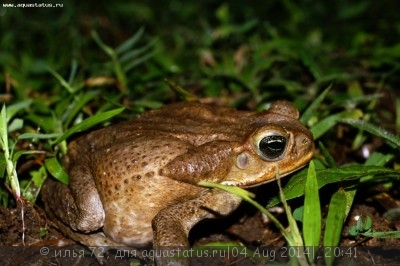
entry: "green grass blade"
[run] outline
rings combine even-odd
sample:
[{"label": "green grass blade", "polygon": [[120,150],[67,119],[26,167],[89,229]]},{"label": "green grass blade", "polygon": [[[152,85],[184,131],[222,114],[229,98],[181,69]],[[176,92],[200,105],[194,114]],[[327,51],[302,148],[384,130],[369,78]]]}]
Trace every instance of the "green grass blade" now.
[{"label": "green grass blade", "polygon": [[100,113],[86,119],[80,123],[74,126],[68,130],[60,137],[51,143],[53,145],[57,144],[66,139],[74,133],[86,130],[94,126],[95,125],[107,120],[116,115],[117,115],[122,112],[125,108],[119,108],[113,110],[102,113]]},{"label": "green grass blade", "polygon": [[364,130],[370,133],[383,138],[388,141],[394,144],[399,148],[400,146],[400,135],[395,135],[392,133],[382,128],[362,120],[354,119],[340,119],[340,122],[348,124],[361,130]]},{"label": "green grass blade", "polygon": [[281,223],[266,209],[261,205],[253,199],[255,196],[254,194],[243,189],[239,187],[229,186],[216,183],[202,181],[197,184],[204,187],[217,188],[228,192],[234,194],[253,205],[255,207],[267,216],[274,224],[280,231],[283,235],[288,243],[292,243],[293,242],[290,235],[285,229]]},{"label": "green grass blade", "polygon": [[52,68],[48,67],[48,71],[56,78],[61,85],[63,87],[71,94],[75,93],[74,92],[74,88],[59,74],[54,70]]},{"label": "green grass blade", "polygon": [[[321,212],[320,201],[319,196],[318,183],[315,170],[314,162],[312,160],[309,165],[305,188],[304,212],[303,217],[303,232],[304,242],[306,247],[318,247],[320,239],[321,233]],[[310,254],[309,259],[310,263],[314,262],[315,254]]]},{"label": "green grass blade", "polygon": [[108,55],[113,59],[116,59],[117,57],[116,53],[115,53],[114,49],[113,49],[104,43],[100,38],[96,31],[92,30],[91,33],[92,37],[99,47]]},{"label": "green grass blade", "polygon": [[377,238],[400,238],[400,231],[387,231],[385,232],[368,232],[362,233],[363,236]]},{"label": "green grass blade", "polygon": [[78,63],[76,59],[72,59],[71,64],[71,69],[70,74],[68,78],[68,83],[71,84],[75,78],[77,73],[78,67]]},{"label": "green grass blade", "polygon": [[118,58],[118,56],[114,49],[104,43],[100,38],[96,31],[91,31],[92,36],[95,41],[104,52],[111,58],[114,71],[119,83],[119,87],[122,93],[125,94],[127,93],[127,78],[125,73]]},{"label": "green grass blade", "polygon": [[140,27],[134,35],[124,42],[119,46],[115,49],[115,52],[120,55],[125,52],[132,48],[140,39],[143,35],[144,31],[144,27]]},{"label": "green grass blade", "polygon": [[[316,61],[309,49],[302,49],[299,51],[300,57],[301,59],[304,64],[312,74],[314,76],[315,80],[319,80],[323,75],[321,69],[316,62]],[[332,85],[328,86],[331,87],[331,86]]]},{"label": "green grass blade", "polygon": [[6,169],[6,162],[5,158],[4,153],[0,153],[0,178],[4,178],[4,176]]},{"label": "green grass blade", "polygon": [[71,107],[66,111],[64,117],[63,115],[63,120],[65,120],[64,125],[65,127],[69,127],[72,121],[75,117],[84,107],[87,103],[99,95],[99,91],[89,91],[76,99],[72,105],[70,105]]},{"label": "green grass blade", "polygon": [[327,163],[329,168],[336,168],[337,166],[335,161],[331,154],[328,151],[325,146],[322,142],[318,142],[318,147],[319,145],[320,150],[324,157]]},{"label": "green grass blade", "polygon": [[5,154],[8,153],[8,142],[7,123],[7,118],[6,111],[6,107],[3,103],[3,106],[0,115],[0,144]]},{"label": "green grass blade", "polygon": [[155,45],[155,41],[151,41],[146,45],[140,48],[138,48],[129,52],[126,53],[119,58],[120,63],[123,64],[128,62],[129,61],[134,60],[134,58],[145,53],[146,52]]},{"label": "green grass blade", "polygon": [[301,235],[296,221],[293,215],[290,207],[287,203],[286,199],[281,186],[281,181],[279,175],[279,169],[277,164],[276,169],[277,182],[279,189],[279,195],[283,204],[284,209],[288,220],[289,227],[289,231],[287,241],[289,246],[293,247],[293,246],[297,247],[300,251],[298,257],[290,257],[290,265],[295,265],[299,264],[303,266],[307,266],[308,264],[306,256],[306,252],[304,252],[304,244],[303,239]]},{"label": "green grass blade", "polygon": [[52,133],[48,134],[32,133],[23,133],[17,137],[18,140],[29,139],[54,139],[61,136],[61,133]]},{"label": "green grass blade", "polygon": [[303,124],[307,124],[307,123],[315,113],[317,109],[320,105],[322,101],[323,101],[330,90],[332,86],[333,85],[329,85],[316,99],[312,101],[311,105],[304,111],[300,118],[300,120]]},{"label": "green grass blade", "polygon": [[[318,181],[318,187],[320,188],[328,184],[333,183],[345,181],[350,181],[359,179],[364,176],[385,175],[390,175],[391,178],[400,178],[400,172],[389,168],[378,166],[352,165],[349,165],[338,168],[320,169],[316,170]],[[285,195],[286,199],[292,199],[304,195],[304,185],[306,181],[307,172],[303,170],[293,176],[288,182],[283,190]],[[274,197],[268,205],[269,208],[281,202],[278,197]]]},{"label": "green grass blade", "polygon": [[10,153],[10,149],[8,139],[7,116],[7,109],[5,105],[3,105],[0,115],[0,145],[4,153],[7,175],[8,175],[8,179],[6,179],[10,185],[14,195],[15,199],[19,200],[21,193],[17,174],[16,169],[11,157]]},{"label": "green grass blade", "polygon": [[151,52],[151,53],[146,54],[141,57],[134,60],[130,63],[123,67],[123,70],[126,72],[128,72],[133,68],[143,63],[149,59],[155,54]]}]

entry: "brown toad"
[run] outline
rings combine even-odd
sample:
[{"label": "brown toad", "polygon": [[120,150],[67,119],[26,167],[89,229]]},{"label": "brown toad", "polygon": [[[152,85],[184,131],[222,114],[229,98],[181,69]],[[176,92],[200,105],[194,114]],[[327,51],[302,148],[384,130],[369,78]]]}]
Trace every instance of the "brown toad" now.
[{"label": "brown toad", "polygon": [[133,245],[152,244],[158,246],[177,246],[188,245],[188,235],[191,228],[200,221],[207,218],[214,218],[227,215],[237,208],[241,201],[238,197],[216,189],[209,189],[196,185],[201,181],[210,181],[234,186],[245,187],[257,186],[274,180],[277,166],[282,177],[305,165],[313,157],[314,146],[311,133],[298,121],[299,113],[292,104],[286,101],[277,101],[267,110],[262,112],[238,111],[230,108],[210,106],[198,103],[177,103],[144,113],[136,119],[107,127],[90,133],[74,140],[69,145],[66,167],[70,177],[69,187],[52,180],[47,180],[42,192],[47,212],[56,218],[62,231],[72,238],[89,246],[103,245]]}]

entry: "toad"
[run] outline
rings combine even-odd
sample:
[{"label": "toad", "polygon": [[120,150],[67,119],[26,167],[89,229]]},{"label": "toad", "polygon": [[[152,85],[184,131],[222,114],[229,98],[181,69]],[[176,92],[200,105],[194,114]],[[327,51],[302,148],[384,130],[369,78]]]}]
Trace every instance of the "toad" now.
[{"label": "toad", "polygon": [[298,120],[299,114],[297,110],[289,101],[277,101],[272,103],[269,109],[261,112],[241,111],[225,107],[219,107],[191,102],[178,103],[165,106],[157,110],[148,111],[132,121],[124,122],[91,132],[69,143],[65,165],[70,177],[69,186],[48,178],[42,190],[42,197],[48,214],[55,220],[62,231],[75,240],[89,246],[133,246],[153,244],[155,246],[188,246],[188,234],[192,227],[204,219],[216,218],[228,215],[237,208],[241,201],[239,197],[217,189],[206,188],[198,185],[201,180],[246,188],[261,185],[276,179],[276,166],[281,177],[287,175],[307,164],[313,155],[314,147],[312,135]]}]

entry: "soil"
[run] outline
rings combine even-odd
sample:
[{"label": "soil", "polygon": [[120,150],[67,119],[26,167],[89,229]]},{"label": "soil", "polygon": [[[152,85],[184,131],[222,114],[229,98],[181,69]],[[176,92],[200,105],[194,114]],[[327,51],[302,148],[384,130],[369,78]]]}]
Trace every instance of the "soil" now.
[{"label": "soil", "polygon": [[[0,258],[1,265],[99,265],[98,259],[91,255],[92,251],[64,237],[47,218],[42,208],[38,206],[32,206],[26,202],[20,202],[16,208],[0,208],[0,241],[1,245]],[[218,242],[228,242],[232,244],[249,246],[249,249],[254,251],[267,246],[267,252],[276,251],[275,256],[269,260],[265,256],[260,259],[239,258],[235,256],[221,258],[221,260],[214,259],[206,263],[210,265],[262,265],[272,260],[281,261],[287,261],[285,242],[281,234],[263,215],[247,204],[243,204],[240,209],[227,218],[203,222],[192,230],[190,238],[195,246]],[[356,238],[348,235],[348,228],[356,224],[356,217],[372,217],[374,231],[389,231],[398,230],[398,220],[394,219],[390,221],[384,218],[385,209],[379,201],[382,197],[365,198],[361,195],[354,204],[343,230],[341,246],[334,265],[400,265],[400,239],[390,238],[384,239],[360,237]],[[138,264],[145,265],[153,262],[148,259],[136,260],[130,256],[122,258],[121,254],[128,254],[108,251],[108,255],[117,256],[119,260],[106,261],[105,265],[129,265],[133,260]],[[324,265],[323,255],[321,250],[316,264]],[[279,219],[284,220],[285,215],[280,211],[276,215]],[[203,265],[204,261],[198,262],[194,261],[193,265]]]}]

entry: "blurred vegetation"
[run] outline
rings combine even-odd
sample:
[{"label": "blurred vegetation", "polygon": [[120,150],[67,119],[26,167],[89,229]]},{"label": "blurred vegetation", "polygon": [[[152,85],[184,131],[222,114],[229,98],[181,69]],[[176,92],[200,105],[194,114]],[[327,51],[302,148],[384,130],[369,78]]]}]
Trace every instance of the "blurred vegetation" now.
[{"label": "blurred vegetation", "polygon": [[[398,13],[400,3],[388,0],[334,1],[289,0],[253,1],[184,1],[180,0],[160,1],[103,1],[91,2],[74,0],[64,4],[62,8],[0,8],[0,85],[0,102],[7,104],[7,126],[9,137],[10,158],[16,166],[24,191],[35,177],[46,177],[51,167],[45,164],[45,158],[61,158],[66,151],[66,138],[76,131],[87,129],[98,124],[106,125],[104,113],[111,110],[113,115],[121,111],[123,106],[127,110],[112,119],[116,121],[132,118],[135,114],[180,99],[163,80],[167,79],[181,86],[204,101],[211,101],[244,109],[263,109],[272,100],[283,98],[293,101],[302,112],[328,87],[332,87],[302,120],[324,144],[333,158],[322,148],[325,166],[339,165],[355,162],[363,163],[374,152],[382,153],[379,165],[398,169],[398,132],[400,128],[400,103],[399,96],[400,76],[400,19]],[[1,196],[1,204],[7,205],[9,198],[4,185]],[[78,129],[75,125],[96,114],[96,118]],[[386,187],[395,188],[396,180],[380,180]],[[0,176],[5,176],[5,166],[0,165]],[[354,119],[367,123],[360,126]]]},{"label": "blurred vegetation", "polygon": [[[168,77],[201,95],[220,96],[224,94],[250,91],[258,104],[261,100],[284,96],[295,99],[299,96],[296,92],[302,91],[314,82],[340,82],[367,76],[378,82],[397,84],[397,60],[400,54],[397,44],[400,29],[396,3],[392,1],[379,1],[365,0],[354,3],[347,1],[328,1],[316,2],[307,0],[297,1],[254,1],[244,4],[239,1],[158,1],[156,6],[152,1],[116,1],[112,3],[101,1],[94,3],[72,1],[59,8],[1,8],[1,44],[0,61],[4,74],[1,78],[3,85],[8,74],[14,81],[13,99],[25,98],[32,91],[54,94],[58,92],[57,82],[49,76],[48,66],[58,72],[64,77],[69,77],[71,62],[77,62],[78,70],[75,82],[81,82],[90,77],[111,76],[106,56],[98,47],[92,37],[91,31],[96,31],[102,40],[111,47],[116,47],[142,28],[146,29],[140,44],[144,46],[154,42],[152,58],[138,68],[127,73],[129,88],[129,99],[134,100],[146,98],[165,102],[167,89],[160,79]],[[306,92],[305,97],[312,98],[317,93],[315,88]],[[282,87],[286,90],[279,93],[274,89]],[[167,93],[169,99],[174,96]]]}]

